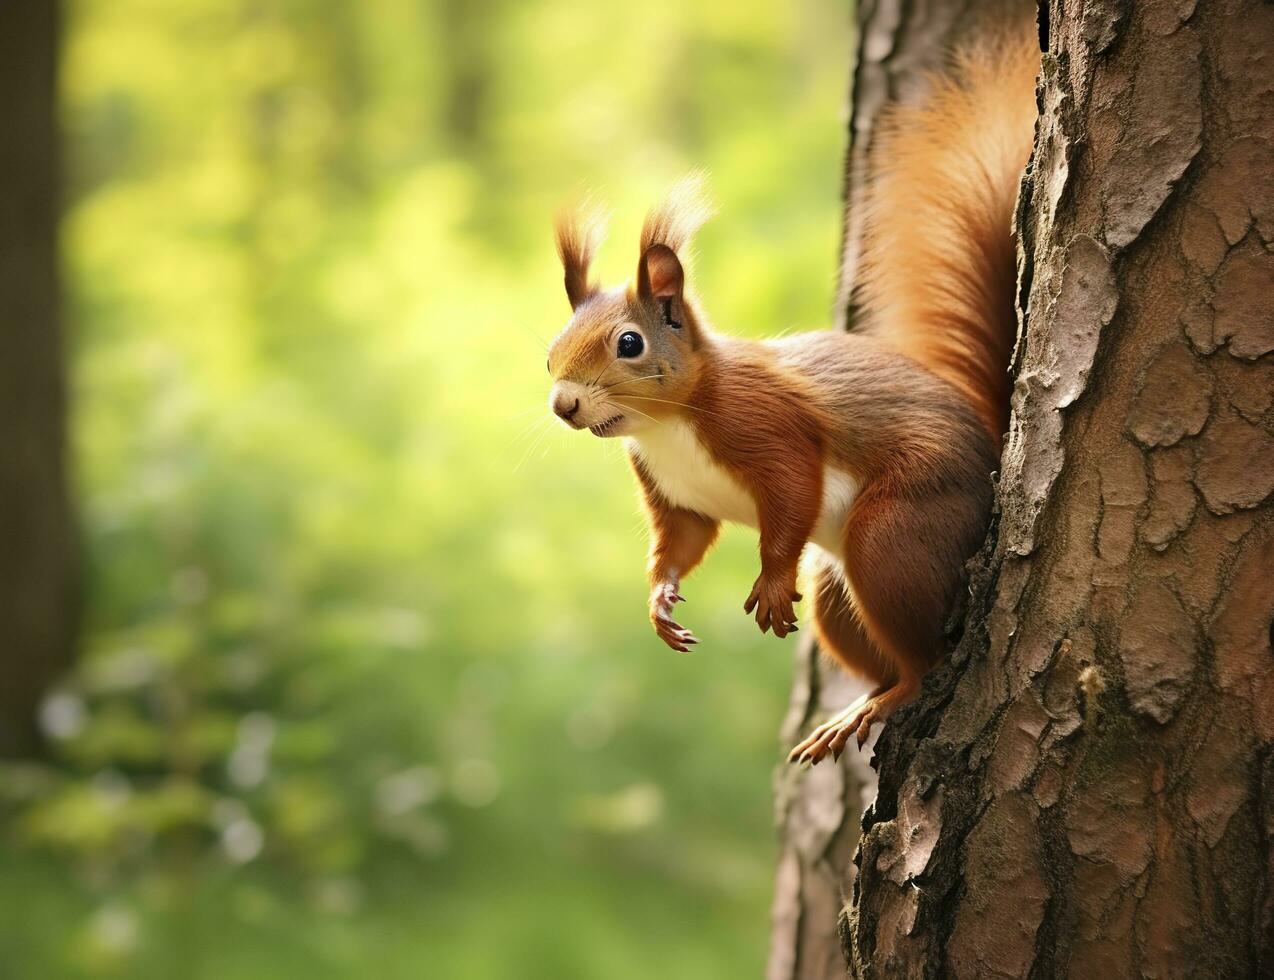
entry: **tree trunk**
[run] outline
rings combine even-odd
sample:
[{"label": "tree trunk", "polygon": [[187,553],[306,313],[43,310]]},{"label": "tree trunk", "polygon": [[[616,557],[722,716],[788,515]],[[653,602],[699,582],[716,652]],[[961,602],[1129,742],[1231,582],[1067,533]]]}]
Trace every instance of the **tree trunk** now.
[{"label": "tree trunk", "polygon": [[27,754],[38,746],[37,709],[50,680],[68,665],[73,621],[72,535],[64,468],[64,425],[63,356],[59,330],[56,231],[59,183],[56,84],[58,4],[43,0],[14,0],[0,4],[0,98],[5,108],[0,145],[0,322],[5,347],[0,363],[0,635],[0,755]]},{"label": "tree trunk", "polygon": [[[767,980],[823,980],[845,977],[845,961],[838,925],[854,876],[853,854],[857,846],[863,809],[875,796],[876,776],[867,761],[870,745],[863,752],[847,751],[838,764],[829,758],[806,773],[783,762],[775,773],[776,818],[780,841]],[[856,6],[857,50],[851,96],[851,109],[844,177],[845,218],[835,323],[839,329],[854,323],[853,294],[861,231],[857,211],[849,205],[855,187],[863,178],[875,122],[882,108],[915,92],[924,73],[940,66],[947,51],[966,32],[1004,12],[1015,0],[863,0]],[[798,646],[790,707],[780,733],[784,754],[817,721],[842,708],[867,688],[821,656],[812,638]]]},{"label": "tree trunk", "polygon": [[880,796],[867,816],[846,936],[852,970],[860,977],[1241,977],[1274,976],[1274,657],[1271,647],[1274,591],[1274,149],[1274,6],[1250,0],[1052,3],[1040,92],[1042,118],[1018,213],[1024,332],[1017,353],[1013,420],[998,493],[998,521],[976,565],[965,635],[955,656],[929,679],[919,702],[895,717],[878,742]]},{"label": "tree trunk", "polygon": [[[846,752],[838,763],[829,758],[806,773],[783,761],[775,771],[774,783],[780,847],[773,908],[767,980],[839,980],[845,976],[845,960],[837,928],[853,873],[852,858],[859,839],[861,813],[875,793],[875,775],[862,753]],[[803,641],[797,648],[795,677],[789,709],[780,733],[784,753],[804,735],[813,721],[841,709],[866,688],[822,657],[813,641]]]}]

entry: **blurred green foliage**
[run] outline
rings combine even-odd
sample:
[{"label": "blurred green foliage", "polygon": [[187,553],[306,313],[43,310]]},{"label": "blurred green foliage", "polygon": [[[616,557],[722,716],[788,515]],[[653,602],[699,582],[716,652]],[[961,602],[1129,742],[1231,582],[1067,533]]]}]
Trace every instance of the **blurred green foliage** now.
[{"label": "blurred green foliage", "polygon": [[621,447],[549,424],[542,347],[568,316],[548,229],[555,205],[589,188],[617,209],[600,267],[609,281],[630,275],[641,214],[675,177],[705,166],[723,215],[702,234],[694,282],[721,328],[756,334],[824,325],[832,298],[849,22],[842,4],[653,0],[639,5],[447,0],[76,0],[68,5],[62,93],[69,159],[64,244],[73,345],[74,451],[87,572],[83,665],[44,706],[54,761],[6,767],[1,776],[0,959],[5,977],[736,977],[761,972],[773,857],[769,779],[789,677],[791,644],[760,636],[738,609],[756,571],[752,537],[733,532],[689,585],[686,617],[704,641],[690,657],[662,648],[644,622],[643,532]]}]

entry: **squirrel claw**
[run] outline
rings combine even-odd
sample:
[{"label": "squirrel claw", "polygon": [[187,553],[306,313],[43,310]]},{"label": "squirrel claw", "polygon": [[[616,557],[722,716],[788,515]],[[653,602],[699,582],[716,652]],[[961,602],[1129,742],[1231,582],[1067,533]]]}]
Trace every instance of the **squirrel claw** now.
[{"label": "squirrel claw", "polygon": [[756,582],[744,605],[744,613],[750,613],[755,609],[756,622],[763,633],[772,630],[779,639],[797,630],[796,617],[792,604],[803,597],[789,585],[781,581],[767,580],[763,574]]},{"label": "squirrel claw", "polygon": [[669,646],[679,652],[689,652],[690,647],[698,643],[698,638],[694,636],[692,632],[670,621],[664,621],[662,625],[656,625],[656,631],[660,638]]},{"label": "squirrel claw", "polygon": [[654,587],[650,599],[650,618],[657,635],[671,648],[680,652],[689,652],[691,647],[699,642],[693,632],[683,627],[672,618],[671,611],[676,602],[686,602],[677,589],[676,582],[664,582]]},{"label": "squirrel claw", "polygon": [[789,763],[815,764],[830,754],[837,762],[852,736],[860,751],[868,738],[873,724],[885,721],[898,705],[910,699],[914,691],[904,687],[895,686],[888,689],[879,688],[870,694],[864,694],[842,711],[818,727],[791,751],[788,757]]}]

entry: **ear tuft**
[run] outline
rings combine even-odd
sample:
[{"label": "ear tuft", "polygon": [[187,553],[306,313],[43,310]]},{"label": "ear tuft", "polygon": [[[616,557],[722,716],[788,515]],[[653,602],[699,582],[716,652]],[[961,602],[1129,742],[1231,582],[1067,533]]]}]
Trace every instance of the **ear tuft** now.
[{"label": "ear tuft", "polygon": [[[642,228],[638,274],[638,291],[640,295],[662,300],[675,300],[674,306],[680,306],[685,282],[684,263],[692,235],[711,217],[713,211],[705,196],[703,188],[705,179],[702,171],[695,171],[678,181],[661,204],[649,213]],[[665,310],[665,319],[674,325],[680,326],[680,311],[668,306]]]},{"label": "ear tuft", "polygon": [[706,178],[703,171],[693,171],[673,185],[664,201],[647,215],[642,231],[640,249],[643,256],[655,245],[664,245],[675,253],[680,253],[698,230],[713,215],[714,210],[705,195],[704,186]]},{"label": "ear tuft", "polygon": [[597,284],[589,281],[589,268],[597,249],[604,237],[606,222],[605,214],[594,205],[586,204],[579,207],[560,211],[555,222],[555,233],[557,249],[564,268],[564,283],[569,302],[574,310],[599,290]]}]

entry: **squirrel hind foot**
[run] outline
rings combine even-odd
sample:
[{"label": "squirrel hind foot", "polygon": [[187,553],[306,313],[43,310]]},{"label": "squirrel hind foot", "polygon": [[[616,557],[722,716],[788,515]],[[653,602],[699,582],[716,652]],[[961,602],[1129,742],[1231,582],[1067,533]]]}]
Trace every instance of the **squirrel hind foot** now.
[{"label": "squirrel hind foot", "polygon": [[788,757],[788,763],[816,764],[829,754],[837,761],[851,737],[855,738],[859,749],[863,747],[874,724],[886,721],[896,709],[912,700],[919,691],[919,681],[911,679],[898,681],[887,687],[881,687],[861,696],[826,722],[818,727],[791,751]]}]

